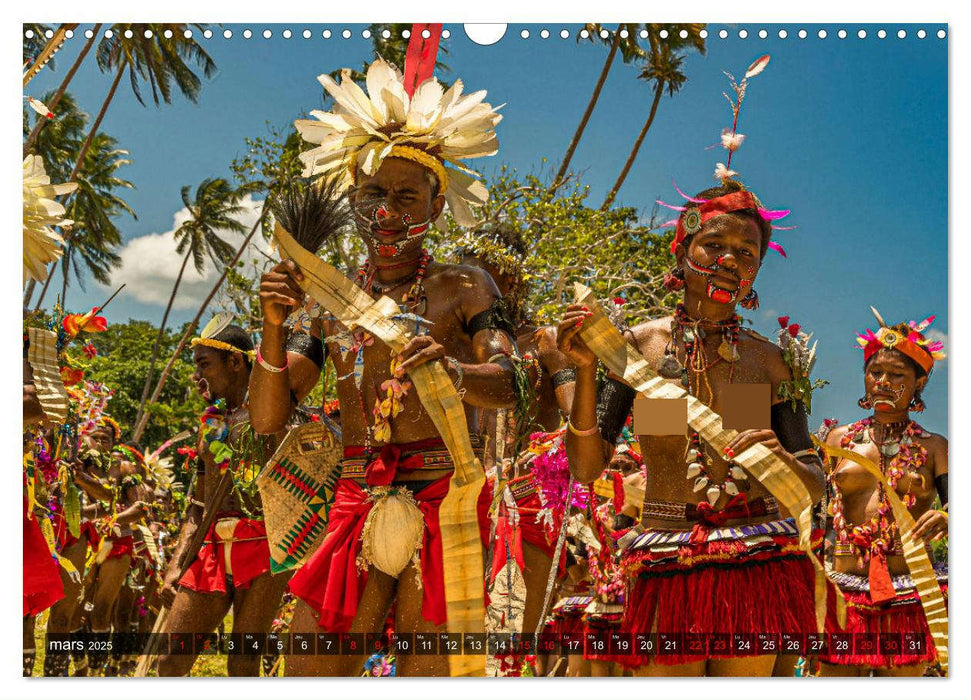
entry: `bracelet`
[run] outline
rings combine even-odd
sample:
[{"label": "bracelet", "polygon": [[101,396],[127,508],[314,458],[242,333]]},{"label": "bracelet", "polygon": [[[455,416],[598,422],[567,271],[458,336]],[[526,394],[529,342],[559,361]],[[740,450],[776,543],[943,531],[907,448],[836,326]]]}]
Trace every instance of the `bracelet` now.
[{"label": "bracelet", "polygon": [[262,356],[260,346],[258,346],[256,352],[256,358],[258,363],[262,368],[271,373],[280,373],[287,369],[289,364],[289,359],[286,360],[285,364],[281,367],[276,367],[268,363]]},{"label": "bracelet", "polygon": [[591,428],[583,430],[577,429],[572,423],[572,418],[567,423],[569,430],[575,435],[582,437],[596,435],[599,431],[599,426],[595,425]]},{"label": "bracelet", "polygon": [[455,358],[447,355],[444,359],[454,368],[458,376],[457,381],[453,381],[455,390],[458,391],[462,385],[464,378],[464,370],[462,367],[460,362]]},{"label": "bracelet", "polygon": [[188,498],[190,505],[194,505],[199,506],[199,507],[204,509],[205,507],[205,503],[194,498]]}]

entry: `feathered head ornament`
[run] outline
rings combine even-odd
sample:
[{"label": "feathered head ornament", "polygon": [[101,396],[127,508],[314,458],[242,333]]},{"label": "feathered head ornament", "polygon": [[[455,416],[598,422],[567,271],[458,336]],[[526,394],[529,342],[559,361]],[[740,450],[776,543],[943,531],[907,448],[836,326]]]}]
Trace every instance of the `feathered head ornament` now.
[{"label": "feathered head ornament", "polygon": [[[325,74],[317,78],[336,103],[331,112],[316,110],[310,113],[316,119],[296,120],[295,125],[303,139],[318,146],[300,154],[306,177],[337,178],[344,188],[355,184],[358,171],[370,176],[378,171],[386,157],[406,158],[421,165],[437,176],[439,194],[443,194],[454,218],[460,225],[468,226],[476,223],[469,205],[482,205],[488,200],[488,189],[477,179],[478,175],[463,164],[466,159],[495,155],[498,145],[494,129],[502,117],[485,101],[486,91],[463,95],[464,84],[458,79],[447,90],[428,72],[428,77],[410,90],[405,75],[379,57],[369,66],[366,76],[367,93],[351,79],[349,69],[344,69],[339,83]],[[413,73],[406,61],[406,75]]]},{"label": "feathered head ornament", "polygon": [[200,345],[224,351],[240,353],[251,359],[255,357],[255,350],[251,348],[241,347],[219,339],[218,336],[230,327],[234,318],[231,313],[224,312],[215,315],[203,329],[199,337],[194,338],[190,341],[192,346]]},{"label": "feathered head ornament", "polygon": [[[690,235],[697,233],[707,221],[721,215],[742,210],[755,210],[764,221],[769,222],[772,230],[788,230],[795,227],[780,227],[770,223],[790,215],[790,210],[769,210],[764,208],[755,195],[743,187],[737,191],[710,199],[690,197],[675,185],[675,191],[688,202],[683,206],[670,205],[660,200],[656,200],[659,205],[681,213],[679,217],[662,223],[661,227],[676,226],[676,234],[671,246],[671,252]],[[728,152],[727,163],[716,163],[715,179],[725,184],[739,174],[731,168],[732,157],[746,139],[745,135],[737,132],[738,118],[747,88],[749,79],[761,73],[769,63],[770,55],[764,55],[749,65],[740,84],[731,73],[726,72],[735,94],[735,99],[723,92],[732,109],[733,119],[732,126],[722,130],[720,146]],[[768,247],[786,257],[786,253],[779,243],[769,240]]]},{"label": "feathered head ornament", "polygon": [[886,348],[897,350],[913,360],[928,374],[931,370],[935,362],[945,358],[942,341],[932,341],[924,336],[923,332],[933,321],[936,316],[931,316],[918,323],[914,321],[888,326],[875,308],[870,307],[880,326],[877,332],[867,328],[865,333],[860,333],[857,338],[857,342],[863,350],[865,364],[880,350]]}]

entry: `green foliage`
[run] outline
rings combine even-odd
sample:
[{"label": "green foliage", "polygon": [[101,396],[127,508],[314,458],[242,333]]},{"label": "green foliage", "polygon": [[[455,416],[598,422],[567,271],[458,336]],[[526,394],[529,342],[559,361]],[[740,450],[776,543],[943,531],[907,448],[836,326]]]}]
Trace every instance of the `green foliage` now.
[{"label": "green foliage", "polygon": [[[651,221],[645,223],[634,208],[595,209],[587,205],[588,189],[574,176],[551,193],[549,183],[534,174],[519,176],[515,170],[504,167],[490,184],[490,202],[483,209],[479,229],[499,223],[518,231],[528,248],[524,276],[528,289],[524,301],[540,323],[554,322],[573,299],[572,283],[577,281],[590,286],[600,299],[623,298],[628,322],[633,323],[670,313],[678,299],[663,288],[663,277],[673,264],[669,251],[673,230],[658,232]],[[448,234],[434,233],[436,257],[457,259],[457,246],[464,232],[449,219]]]},{"label": "green foliage", "polygon": [[[99,353],[91,362],[86,378],[104,383],[115,391],[108,405],[108,411],[124,429],[133,429],[145,378],[148,373],[157,327],[148,321],[130,320],[126,323],[115,323],[102,333],[93,336],[93,343]],[[206,407],[191,378],[194,368],[191,361],[191,351],[187,348],[174,366],[172,373],[158,401],[148,405],[146,409],[152,417],[142,438],[143,446],[150,450],[178,432],[196,427],[198,417]],[[177,332],[163,332],[160,351],[165,355],[172,355],[181,334],[181,329]]]}]

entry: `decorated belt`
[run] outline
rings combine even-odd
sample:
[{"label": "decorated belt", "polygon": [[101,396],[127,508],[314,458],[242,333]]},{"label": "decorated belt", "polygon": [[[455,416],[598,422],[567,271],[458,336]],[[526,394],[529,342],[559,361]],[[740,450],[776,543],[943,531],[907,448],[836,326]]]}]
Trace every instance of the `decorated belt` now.
[{"label": "decorated belt", "polygon": [[553,611],[572,612],[584,611],[588,605],[594,600],[594,596],[590,595],[580,595],[561,598],[553,607]]},{"label": "decorated belt", "polygon": [[[833,550],[835,556],[850,556],[857,557],[860,553],[857,547],[852,542],[836,542]],[[893,549],[887,553],[903,557],[904,552],[902,543],[899,537],[899,534],[895,534],[894,544]]]},{"label": "decorated belt", "polygon": [[[401,445],[400,459],[405,460],[414,456],[421,456],[420,464],[401,473],[411,473],[423,471],[439,471],[453,468],[453,460],[447,448],[442,441],[436,440],[436,446],[413,449],[408,449],[410,443]],[[368,452],[359,447],[347,447],[342,460],[340,478],[345,479],[364,480],[368,466],[380,456],[380,449]],[[475,439],[479,436],[474,434],[469,436],[477,457],[481,458],[481,440]]]},{"label": "decorated belt", "polygon": [[[655,500],[644,500],[643,517],[670,521],[691,522],[703,519],[696,504]],[[755,517],[766,515],[774,515],[779,513],[779,508],[776,499],[770,495],[754,499],[748,503],[748,516]]]},{"label": "decorated belt", "polygon": [[[848,592],[869,592],[870,588],[868,576],[833,571],[827,563],[827,571],[832,581],[842,590]],[[909,573],[891,576],[891,582],[895,591],[899,593],[905,593],[915,589],[914,581]],[[948,564],[944,562],[935,562],[933,567],[936,578],[939,584],[948,584]]]},{"label": "decorated belt", "polygon": [[534,476],[531,473],[509,481],[507,486],[515,501],[521,501],[537,493],[537,484]]},{"label": "decorated belt", "polygon": [[[707,532],[705,541],[736,540],[773,536],[785,536],[798,537],[798,529],[793,519],[788,518],[771,522],[731,527],[716,527]],[[638,526],[634,528],[618,540],[618,545],[622,551],[638,550],[685,545],[691,543],[692,531],[686,530],[672,531],[651,529],[646,530]]]}]

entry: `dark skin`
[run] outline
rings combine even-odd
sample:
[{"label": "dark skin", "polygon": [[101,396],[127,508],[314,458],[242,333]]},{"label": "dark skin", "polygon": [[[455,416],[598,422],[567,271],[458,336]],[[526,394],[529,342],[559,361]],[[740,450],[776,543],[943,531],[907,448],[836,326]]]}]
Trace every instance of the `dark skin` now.
[{"label": "dark skin", "polygon": [[[449,356],[461,363],[466,416],[470,432],[478,429],[478,408],[512,408],[515,400],[511,362],[504,358],[488,362],[496,354],[516,352],[512,340],[499,330],[483,329],[470,338],[463,325],[500,296],[494,282],[484,271],[475,268],[431,262],[424,281],[428,306],[421,315],[433,323],[426,335],[413,338],[399,354],[398,378],[403,379],[414,368]],[[262,277],[260,294],[263,317],[261,355],[271,366],[288,368],[277,374],[256,366],[251,377],[251,415],[253,428],[262,434],[283,429],[293,409],[290,392],[301,401],[317,383],[321,369],[304,356],[286,352],[284,322],[293,310],[304,304],[305,295],[298,284],[303,275],[292,261],[284,261]],[[389,157],[372,177],[360,175],[357,189],[351,195],[353,203],[365,197],[384,197],[389,215],[372,234],[386,247],[406,240],[406,216],[414,223],[437,218],[444,207],[444,198],[436,193],[425,169],[413,162]],[[372,568],[352,629],[379,630],[390,606],[396,600],[397,629],[408,631],[445,631],[446,625],[434,627],[420,615],[422,592],[410,568],[397,580]],[[391,351],[378,340],[364,348],[364,367],[360,394],[351,376],[337,382],[344,445],[365,445],[372,409],[383,381],[390,379]],[[409,244],[401,256],[385,257],[370,236],[364,238],[378,283],[385,287],[385,294],[397,300],[408,290],[418,268],[420,245]],[[392,422],[391,443],[403,443],[439,436],[438,432],[413,388],[403,398],[403,410]],[[363,657],[290,656],[285,663],[288,675],[359,675]],[[449,675],[446,657],[417,655],[400,659],[399,673],[406,675]],[[296,606],[291,632],[318,632],[316,614],[302,601]],[[344,360],[337,344],[329,341],[324,348],[340,378],[353,371],[353,352]],[[310,332],[325,338],[342,331],[333,321],[316,319]],[[400,481],[434,479],[451,474],[451,468],[400,476]],[[455,382],[459,376],[450,362],[443,365]],[[385,266],[403,264],[390,270]]]},{"label": "dark skin", "polygon": [[[159,596],[163,604],[170,607],[164,632],[209,632],[215,630],[232,607],[234,618],[234,632],[260,634],[268,634],[290,576],[272,574],[268,571],[254,579],[246,588],[228,587],[227,593],[203,593],[176,586],[185,550],[204,517],[204,511],[195,504],[188,508],[186,520],[164,577],[164,584]],[[241,353],[225,352],[202,345],[196,345],[193,352],[196,369],[193,378],[202,394],[212,401],[226,398],[230,436],[238,435],[239,425],[248,418],[244,404],[251,371]],[[198,474],[193,498],[221,511],[240,511],[239,495],[231,491],[221,504],[208,504],[204,493],[214,491],[221,475],[201,434],[196,448],[206,465],[205,474]],[[191,669],[197,656],[190,654],[173,654],[159,657],[158,676],[186,676]],[[226,662],[229,676],[259,676],[260,657],[252,655],[231,655]],[[260,513],[260,504],[247,498],[246,507],[251,512]],[[275,441],[271,440],[266,452],[268,457]],[[218,548],[221,556],[225,546]]]},{"label": "dark skin", "polygon": [[[761,265],[759,225],[749,217],[729,213],[707,221],[699,232],[677,246],[675,253],[678,265],[685,268],[687,255],[698,264],[710,268],[718,262],[723,269],[711,277],[685,272],[684,301],[690,317],[711,322],[729,319],[735,311],[735,302],[721,303],[712,298],[712,287],[739,300],[748,290]],[[702,380],[699,399],[720,414],[722,390],[731,383],[769,383],[774,398],[781,382],[792,378],[779,347],[743,329],[738,339],[739,358],[730,377],[730,363],[721,360],[707,371],[711,394]],[[684,456],[687,439],[683,436],[639,436],[641,451],[651,466],[644,480],[647,496],[652,499],[698,504],[706,494],[693,492],[693,483],[685,478]],[[578,334],[590,311],[572,304],[558,326],[558,345],[577,367],[576,393],[571,416],[572,425],[580,432],[596,425],[596,358]],[[772,430],[748,430],[740,432],[721,456],[708,451],[713,463],[708,469],[714,482],[721,482],[729,471],[728,450],[736,455],[759,442],[789,466],[807,488],[814,502],[824,494],[824,479],[818,464],[799,460],[785,450]],[[715,660],[677,666],[649,665],[638,670],[641,675],[718,675],[757,676],[770,675],[775,656]],[[579,437],[568,430],[565,440],[572,473],[585,484],[599,477],[614,447],[601,440],[599,433]],[[646,322],[632,329],[627,339],[653,367],[671,339],[671,316]],[[716,358],[722,334],[708,332],[703,340],[706,357]],[[770,495],[768,491],[755,479],[748,479],[748,498]],[[678,529],[672,522],[644,518],[643,527],[666,530]],[[774,514],[760,517],[729,520],[728,526],[765,522],[778,518]],[[713,507],[722,508],[729,498],[723,493]],[[684,345],[679,338],[677,350],[679,358],[684,358]],[[692,524],[685,522],[680,529],[690,529]]]},{"label": "dark skin", "polygon": [[[867,442],[852,445],[853,451],[879,464],[881,457],[876,442],[899,437],[899,433],[890,436],[885,426],[910,420],[909,405],[916,391],[924,388],[928,379],[926,375],[918,377],[913,364],[901,353],[892,349],[882,349],[871,358],[864,371],[865,393],[873,404],[873,421]],[[917,502],[909,510],[917,523],[912,535],[927,544],[947,534],[947,515],[933,508],[937,495],[934,478],[948,472],[948,440],[941,435],[929,433],[927,437],[919,437],[915,440],[927,450],[927,458],[914,475],[906,471],[897,483],[897,491],[901,496],[910,489]],[[848,528],[867,521],[878,511],[881,499],[877,481],[859,465],[846,459],[836,459],[829,465],[842,495],[844,513]],[[821,674],[828,676],[857,676],[870,674],[897,676],[923,676],[924,663],[885,669],[822,663]],[[861,566],[856,556],[835,556],[834,567],[837,571],[867,576],[869,571],[867,564]],[[892,576],[909,572],[904,556],[888,553],[887,566]],[[850,426],[840,426],[829,433],[825,443],[838,447]]]}]

